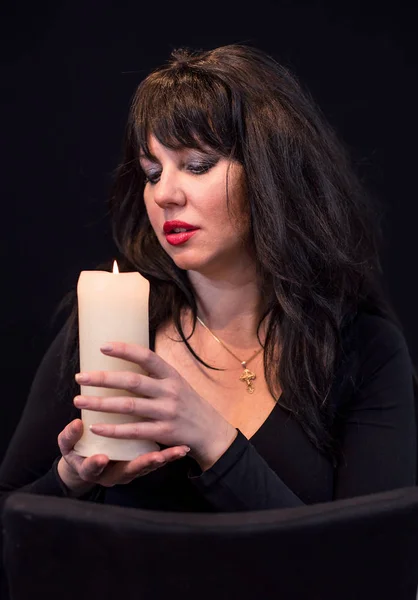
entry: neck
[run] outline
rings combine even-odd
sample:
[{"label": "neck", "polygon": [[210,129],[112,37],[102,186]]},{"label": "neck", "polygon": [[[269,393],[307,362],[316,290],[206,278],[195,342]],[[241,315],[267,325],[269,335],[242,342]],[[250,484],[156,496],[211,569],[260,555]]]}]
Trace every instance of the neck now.
[{"label": "neck", "polygon": [[[257,328],[263,313],[264,305],[263,299],[260,293],[260,285],[254,272],[247,268],[241,273],[234,272],[232,277],[220,279],[209,278],[197,272],[188,272],[189,278],[194,288],[197,305],[197,314],[207,327],[224,342],[232,347],[253,348],[257,341]],[[260,330],[260,341],[264,342],[264,331],[265,321]]]}]

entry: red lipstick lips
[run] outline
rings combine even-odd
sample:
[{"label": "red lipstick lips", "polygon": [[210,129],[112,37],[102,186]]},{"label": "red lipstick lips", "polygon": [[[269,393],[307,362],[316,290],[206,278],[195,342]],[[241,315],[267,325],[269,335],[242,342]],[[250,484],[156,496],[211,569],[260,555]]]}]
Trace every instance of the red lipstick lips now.
[{"label": "red lipstick lips", "polygon": [[[182,244],[189,240],[193,235],[195,235],[199,228],[182,221],[174,220],[165,222],[163,228],[167,241],[172,245],[177,245]],[[176,230],[182,229],[187,231],[176,232]]]},{"label": "red lipstick lips", "polygon": [[163,229],[165,234],[167,234],[172,233],[174,229],[178,229],[195,230],[198,228],[194,226],[185,222],[177,220],[172,220],[174,221],[168,221],[164,223]]}]

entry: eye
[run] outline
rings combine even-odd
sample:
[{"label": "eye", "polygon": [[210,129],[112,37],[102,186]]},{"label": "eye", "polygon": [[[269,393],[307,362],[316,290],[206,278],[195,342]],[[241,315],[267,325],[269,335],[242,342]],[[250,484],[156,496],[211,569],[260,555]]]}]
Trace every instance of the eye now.
[{"label": "eye", "polygon": [[[195,163],[188,165],[187,169],[192,173],[196,175],[201,175],[209,171],[219,161],[215,161],[209,162]],[[145,183],[149,183],[154,186],[158,181],[160,173],[158,172],[151,172],[145,175]]]}]

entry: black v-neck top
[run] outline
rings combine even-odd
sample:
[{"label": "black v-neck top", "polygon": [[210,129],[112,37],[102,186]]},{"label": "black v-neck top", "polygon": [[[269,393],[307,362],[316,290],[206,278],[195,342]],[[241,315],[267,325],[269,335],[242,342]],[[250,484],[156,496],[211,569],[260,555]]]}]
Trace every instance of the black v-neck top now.
[{"label": "black v-neck top", "polygon": [[[291,507],[329,501],[414,485],[416,481],[417,434],[411,360],[404,336],[394,324],[379,316],[361,312],[350,325],[344,342],[347,359],[339,367],[329,399],[335,409],[334,434],[342,450],[342,459],[335,467],[312,443],[296,418],[277,403],[263,424],[249,440],[240,431],[232,444],[210,469],[202,473],[196,461],[188,456],[138,478],[128,484],[105,488],[99,485],[80,499],[118,505],[165,511],[223,512]],[[12,490],[66,497],[70,494],[56,472],[60,457],[57,436],[70,421],[80,416],[80,411],[74,407],[72,396],[58,404],[55,392],[66,324],[49,347],[36,373],[24,411],[0,468],[0,493],[3,501]],[[150,335],[150,347],[154,350],[154,339]]]}]

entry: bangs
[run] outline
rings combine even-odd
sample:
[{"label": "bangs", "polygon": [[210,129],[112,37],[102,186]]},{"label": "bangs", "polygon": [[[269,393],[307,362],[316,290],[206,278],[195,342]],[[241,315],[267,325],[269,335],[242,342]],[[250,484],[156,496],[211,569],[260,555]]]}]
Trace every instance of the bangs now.
[{"label": "bangs", "polygon": [[195,69],[182,70],[173,72],[158,72],[152,74],[139,85],[134,101],[132,126],[138,152],[143,152],[146,157],[153,160],[148,145],[149,134],[153,134],[161,144],[172,150],[179,150],[183,148],[193,148],[205,152],[205,146],[210,148],[222,156],[238,159],[234,154],[236,150],[236,133],[235,121],[228,92],[223,83],[216,77]]}]

